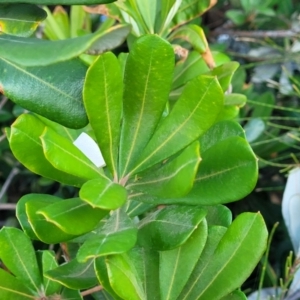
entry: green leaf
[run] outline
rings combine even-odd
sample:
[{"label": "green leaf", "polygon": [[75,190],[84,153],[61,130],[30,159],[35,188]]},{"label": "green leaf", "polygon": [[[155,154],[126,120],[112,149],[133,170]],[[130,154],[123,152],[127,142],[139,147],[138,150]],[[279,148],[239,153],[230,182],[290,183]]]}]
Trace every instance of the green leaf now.
[{"label": "green leaf", "polygon": [[246,295],[242,292],[238,290],[235,291],[222,298],[221,300],[247,300],[247,299]]},{"label": "green leaf", "polygon": [[107,257],[106,262],[110,284],[117,295],[123,299],[138,300],[146,299],[146,297],[142,284],[141,280],[139,279],[137,271],[131,261],[125,253],[121,255],[112,255]]},{"label": "green leaf", "polygon": [[215,205],[213,206],[206,206],[207,212],[206,219],[209,226],[218,226],[229,227],[232,222],[232,214],[230,209],[223,205]]},{"label": "green leaf", "polygon": [[202,270],[189,291],[184,296],[179,299],[189,300],[200,299],[198,300],[215,299],[219,299],[238,288],[249,276],[261,258],[266,246],[268,233],[262,216],[258,213],[244,213],[239,215],[228,229],[224,235],[210,259]]},{"label": "green leaf", "polygon": [[47,16],[46,12],[42,9],[34,5],[20,4],[0,4],[0,32],[2,33],[26,37],[30,36],[36,29],[40,22],[46,18]]},{"label": "green leaf", "polygon": [[172,27],[181,25],[186,23],[200,16],[209,8],[211,1],[209,0],[196,1],[194,0],[182,0],[182,2],[179,8],[172,21],[171,25]]},{"label": "green leaf", "polygon": [[79,198],[72,198],[53,203],[37,211],[37,214],[42,214],[48,222],[52,223],[63,231],[69,234],[74,235],[81,235],[90,231],[94,229],[101,219],[102,219],[106,216],[108,212],[97,208],[93,208]]},{"label": "green leaf", "polygon": [[80,291],[76,289],[76,290],[65,288],[64,287],[60,295],[61,299],[62,300],[83,300],[83,296],[82,298]]},{"label": "green leaf", "polygon": [[121,134],[120,151],[120,173],[122,177],[127,174],[136,162],[142,150],[146,145],[151,137],[160,119],[166,105],[171,84],[174,65],[174,53],[171,45],[157,36],[153,35],[147,35],[138,39],[133,46],[127,59],[124,77],[124,84],[123,121]]},{"label": "green leaf", "polygon": [[137,237],[137,229],[130,218],[123,212],[119,209],[120,210],[115,211],[110,218],[105,224],[99,233],[92,238],[85,241],[79,250],[77,254],[77,258],[79,262],[84,262],[91,258],[113,254],[117,254],[125,252],[132,248],[135,245]]},{"label": "green leaf", "polygon": [[183,1],[184,0],[169,0],[165,1],[162,1],[161,6],[161,20],[162,26],[161,24],[160,32],[161,34],[167,30],[174,16],[177,12],[179,8]]},{"label": "green leaf", "polygon": [[72,261],[65,263],[54,269],[48,271],[45,275],[49,279],[59,283],[71,289],[81,290],[82,289],[87,289],[96,285],[97,284],[97,280],[93,267],[94,260],[87,261],[86,263],[80,263],[76,260],[72,260]]},{"label": "green leaf", "polygon": [[[157,204],[152,202],[153,203],[145,203],[138,201],[138,199],[136,200],[128,200],[127,202],[127,206],[126,211],[129,216],[133,218],[133,217],[138,216],[148,211],[156,206],[159,202],[160,204],[159,200],[157,200]],[[152,197],[148,195],[143,195],[145,194],[139,193],[141,194],[140,196],[142,197],[146,196],[147,198],[149,197],[153,199],[157,197]]]},{"label": "green leaf", "polygon": [[54,131],[50,130],[46,127],[43,133],[40,138],[41,139],[45,157],[55,168],[59,170],[73,175],[74,176],[83,178],[87,180],[99,177],[104,176],[101,170],[94,165],[70,140],[61,136]]},{"label": "green leaf", "polygon": [[217,116],[223,105],[223,92],[216,79],[211,77],[203,76],[199,76],[188,82],[179,100],[177,101],[169,115],[162,121],[144,150],[141,155],[139,162],[132,172],[133,173],[146,169],[155,164],[169,157],[184,148],[203,134],[212,126]]},{"label": "green leaf", "polygon": [[172,299],[176,300],[189,278],[201,254],[206,242],[207,236],[207,224],[205,220],[203,220],[187,241],[181,246],[173,250],[160,252],[160,263],[159,267],[160,273],[159,272],[160,283],[161,299],[168,300]]},{"label": "green leaf", "polygon": [[141,246],[161,251],[171,250],[185,243],[206,215],[206,211],[204,208],[192,206],[169,206],[156,211],[148,215],[142,220],[140,222],[138,226],[139,229],[138,234],[138,244]]},{"label": "green leaf", "polygon": [[27,286],[20,281],[9,273],[0,268],[0,286],[1,300],[10,300],[14,299],[21,300],[26,300],[30,299],[33,300],[37,298],[32,294],[32,293]]},{"label": "green leaf", "polygon": [[0,231],[0,257],[5,266],[23,283],[34,293],[40,292],[42,288],[42,281],[35,254],[34,249],[30,240],[22,231],[16,228],[3,227]]},{"label": "green leaf", "polygon": [[226,203],[238,200],[244,197],[252,191],[255,186],[257,180],[258,172],[257,160],[249,144],[245,139],[238,137],[230,137],[214,145],[201,154],[203,159],[195,180],[195,183],[191,191],[186,197],[198,204],[207,205]]},{"label": "green leaf", "polygon": [[83,81],[86,71],[85,65],[77,59],[52,65],[45,67],[23,67],[13,62],[8,61],[4,58],[0,58],[0,88],[5,95],[17,104],[28,110],[32,111],[63,125],[67,127],[76,128],[83,128],[88,122],[82,100],[82,93]]},{"label": "green leaf", "polygon": [[[197,263],[190,277],[188,282],[181,293],[178,299],[182,299],[187,300],[194,287],[197,284],[200,277],[203,276],[203,271],[207,266],[211,259],[220,241],[226,232],[227,228],[220,226],[208,226],[208,233],[207,240],[205,246]],[[194,299],[198,299],[197,297]]]},{"label": "green leaf", "polygon": [[97,277],[101,285],[104,289],[106,291],[111,295],[113,296],[112,299],[117,300],[122,300],[114,291],[111,286],[109,281],[106,264],[105,263],[106,258],[104,257],[99,257],[95,259],[94,266],[96,274]]},{"label": "green leaf", "polygon": [[172,33],[168,38],[168,40],[172,41],[178,39],[182,39],[187,42],[191,44],[194,49],[195,50],[201,54],[202,54],[206,52],[208,48],[208,43],[206,39],[206,37],[202,28],[197,25],[191,24],[179,28]]},{"label": "green leaf", "polygon": [[156,0],[149,2],[151,1],[136,0],[136,5],[139,11],[139,13],[143,19],[145,23],[148,30],[146,31],[149,33],[154,34],[154,28],[155,22],[157,1]]},{"label": "green leaf", "polygon": [[23,114],[12,124],[10,138],[10,147],[15,157],[27,168],[31,171],[47,178],[69,185],[80,187],[85,181],[85,180],[60,171],[53,167],[45,157],[43,151],[42,144],[39,138],[45,129],[45,124],[36,117],[36,116],[28,114]]},{"label": "green leaf", "polygon": [[39,210],[53,203],[62,201],[62,199],[53,196],[41,194],[29,194],[24,196],[23,196],[19,202],[22,201],[24,202],[25,209],[29,224],[34,232],[38,239],[44,242],[44,243],[53,244],[66,241],[71,239],[75,237],[74,235],[67,234],[51,223],[47,222],[43,216],[36,213]]},{"label": "green leaf", "polygon": [[139,247],[135,247],[126,253],[126,257],[131,266],[136,270],[139,279],[142,284],[145,293],[147,297],[145,299],[157,300],[161,300],[160,294],[159,279],[159,253],[150,249]]},{"label": "green leaf", "polygon": [[174,198],[183,196],[191,190],[200,161],[201,160],[199,150],[199,142],[196,141],[185,149],[178,157],[164,164],[157,170],[150,170],[144,174],[138,174],[135,179],[131,184],[127,185],[127,189],[130,189],[143,192],[160,197]]},{"label": "green leaf", "polygon": [[[43,4],[46,5],[76,5],[81,4],[85,5],[98,4],[102,4],[114,2],[116,0],[43,0]],[[41,4],[41,0],[22,0],[23,3],[28,3]],[[21,1],[19,0],[5,0],[6,3],[18,3]]]},{"label": "green leaf", "polygon": [[[188,56],[186,60],[180,61],[176,64],[172,85],[172,90],[178,89],[184,85],[189,81],[194,78],[205,73],[209,72],[209,69],[201,55],[195,51],[191,51]],[[230,61],[229,57],[228,57],[222,53],[212,51],[213,57],[217,66],[224,64]]]},{"label": "green leaf", "polygon": [[77,6],[71,6],[70,11],[70,34],[71,38],[79,37],[79,33],[84,27],[85,31],[90,32],[91,23],[91,19],[88,16],[87,12],[85,11],[83,6],[79,6],[75,5]]},{"label": "green leaf", "polygon": [[107,166],[114,177],[117,178],[117,160],[120,135],[120,127],[122,108],[123,86],[121,69],[117,58],[111,53],[106,53],[102,55],[92,64],[87,73],[83,93],[84,103],[89,120],[94,132]]},{"label": "green leaf", "polygon": [[41,268],[43,276],[43,281],[44,291],[45,295],[52,295],[59,292],[61,288],[60,284],[49,279],[45,277],[45,273],[48,271],[53,269],[57,267],[58,265],[56,261],[55,255],[54,251],[45,250],[37,252],[37,253],[40,257],[41,263]]},{"label": "green leaf", "polygon": [[47,38],[51,40],[57,40],[61,39],[61,40],[65,39],[70,38],[70,29],[69,18],[68,14],[64,9],[62,6],[56,6],[53,12],[53,14],[45,5],[43,8],[47,13],[47,18],[43,23],[44,26],[43,31]]},{"label": "green leaf", "polygon": [[1,59],[10,61],[12,63],[24,66],[44,66],[68,60],[77,57],[84,52],[92,54],[99,54],[116,47],[122,43],[130,31],[130,26],[126,25],[117,25],[104,32],[100,31],[75,38],[55,41],[44,40],[35,38],[23,38],[4,34],[0,36],[0,55]]},{"label": "green leaf", "polygon": [[247,16],[242,10],[236,9],[231,9],[227,11],[226,12],[225,14],[228,19],[229,19],[236,25],[243,25],[247,20]]},{"label": "green leaf", "polygon": [[247,102],[247,98],[246,96],[242,94],[231,93],[229,94],[225,94],[225,100],[224,105],[234,105],[239,107],[243,107],[246,103]]},{"label": "green leaf", "polygon": [[216,76],[224,92],[226,92],[227,91],[229,87],[233,76],[235,71],[236,71],[239,66],[239,63],[237,62],[229,62],[222,65],[216,67],[212,70],[205,75]]},{"label": "green leaf", "polygon": [[87,181],[81,188],[79,194],[81,199],[85,201],[93,207],[96,207],[107,210],[113,210],[118,208],[122,206],[126,202],[127,198],[127,191],[124,187],[117,183],[115,183],[110,180],[106,178],[102,177],[103,178],[99,178]]}]

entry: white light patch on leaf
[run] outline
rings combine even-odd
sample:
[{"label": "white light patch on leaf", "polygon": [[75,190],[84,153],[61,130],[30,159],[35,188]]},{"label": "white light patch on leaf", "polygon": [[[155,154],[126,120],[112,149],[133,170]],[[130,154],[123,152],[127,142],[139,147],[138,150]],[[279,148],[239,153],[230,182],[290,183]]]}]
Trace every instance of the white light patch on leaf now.
[{"label": "white light patch on leaf", "polygon": [[100,149],[97,144],[90,136],[83,132],[79,136],[73,143],[96,167],[102,167],[106,166],[106,164],[103,157]]}]

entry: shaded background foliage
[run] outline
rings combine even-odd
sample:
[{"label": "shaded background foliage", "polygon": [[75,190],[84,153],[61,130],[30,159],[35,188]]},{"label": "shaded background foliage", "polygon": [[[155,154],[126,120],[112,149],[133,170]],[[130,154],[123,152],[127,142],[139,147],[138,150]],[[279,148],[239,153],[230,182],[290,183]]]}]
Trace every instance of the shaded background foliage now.
[{"label": "shaded background foliage", "polygon": [[[280,223],[273,239],[269,258],[270,270],[265,280],[265,285],[272,285],[276,279],[283,275],[285,259],[292,248],[281,215],[281,206],[282,195],[286,180],[287,170],[299,163],[300,157],[299,134],[300,114],[299,106],[300,88],[300,43],[299,39],[300,29],[300,3],[296,0],[270,0],[263,3],[259,1],[233,0],[229,1],[219,0],[216,6],[194,22],[203,26],[209,39],[211,49],[222,51],[235,60],[241,62],[241,67],[237,72],[233,80],[233,92],[244,93],[250,100],[240,113],[238,117],[255,152],[260,158],[260,176],[255,190],[243,200],[228,205],[235,216],[245,211],[261,211],[270,230],[276,222]],[[66,198],[76,195],[77,189],[62,185],[40,177],[31,173],[18,163],[10,152],[8,144],[4,134],[4,128],[11,125],[15,118],[24,111],[21,107],[12,103],[2,95],[0,105],[0,126],[3,134],[0,138],[0,179],[1,183],[0,198],[0,227],[4,225],[16,225],[14,206],[20,197],[29,193],[46,193]],[[259,269],[257,269],[244,287],[248,291],[257,288],[259,277]],[[98,27],[99,18],[93,15],[91,28]],[[116,49],[116,54],[126,49],[127,45],[123,44],[120,48]],[[37,32],[45,38],[42,27]],[[49,7],[50,11],[55,8]],[[271,268],[275,271],[273,275]]]}]

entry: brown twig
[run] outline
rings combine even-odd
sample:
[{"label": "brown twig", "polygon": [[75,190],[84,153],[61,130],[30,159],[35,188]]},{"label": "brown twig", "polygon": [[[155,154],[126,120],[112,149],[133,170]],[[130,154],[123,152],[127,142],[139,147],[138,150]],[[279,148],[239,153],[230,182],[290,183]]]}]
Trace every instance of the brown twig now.
[{"label": "brown twig", "polygon": [[100,291],[104,288],[103,287],[99,285],[99,286],[94,287],[85,291],[81,292],[81,296],[85,296],[89,295],[98,291]]}]

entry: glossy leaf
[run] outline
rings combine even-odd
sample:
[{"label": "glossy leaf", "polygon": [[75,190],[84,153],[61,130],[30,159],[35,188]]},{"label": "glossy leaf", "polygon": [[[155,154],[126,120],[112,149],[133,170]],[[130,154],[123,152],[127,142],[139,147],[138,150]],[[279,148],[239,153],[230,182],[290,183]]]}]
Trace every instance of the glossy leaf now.
[{"label": "glossy leaf", "polygon": [[122,108],[123,87],[121,70],[120,65],[116,57],[111,53],[105,53],[98,58],[91,66],[88,71],[86,77],[83,94],[86,111],[91,125],[93,129],[105,161],[110,171],[116,179],[117,177],[117,159],[120,134],[120,127]]},{"label": "glossy leaf", "polygon": [[[191,51],[185,61],[179,61],[176,65],[174,72],[174,76],[172,86],[172,90],[178,89],[184,85],[189,81],[194,78],[205,73],[209,72],[209,69],[201,55],[195,51]],[[229,57],[222,53],[213,51],[212,53],[216,66],[221,65],[230,61]]]},{"label": "glossy leaf", "polygon": [[71,39],[52,41],[33,38],[25,38],[8,35],[0,35],[0,55],[1,59],[10,61],[12,63],[24,66],[43,66],[65,61],[76,57],[85,52],[92,54],[99,54],[116,47],[122,43],[130,31],[130,27],[127,25],[117,25],[104,32],[100,31]]},{"label": "glossy leaf", "polygon": [[245,95],[241,94],[238,94],[233,93],[229,94],[225,94],[225,100],[224,104],[227,105],[234,105],[238,107],[242,107],[246,104],[247,100],[247,97]]},{"label": "glossy leaf", "polygon": [[82,187],[79,194],[81,199],[85,201],[90,205],[95,208],[95,207],[107,210],[113,210],[118,208],[126,202],[127,198],[127,192],[125,188],[119,184],[113,182],[106,178],[103,177],[87,181]]},{"label": "glossy leaf", "polygon": [[74,176],[83,178],[87,180],[99,177],[104,176],[100,169],[95,166],[70,140],[59,135],[55,132],[46,128],[40,138],[41,139],[45,157],[55,168],[59,170],[73,175]]},{"label": "glossy leaf", "polygon": [[230,86],[231,80],[235,71],[236,71],[239,66],[239,63],[235,62],[228,62],[228,63],[215,67],[215,68],[206,74],[206,75],[215,76],[217,77],[220,84],[224,92],[226,92]]},{"label": "glossy leaf", "polygon": [[22,231],[16,228],[3,227],[0,232],[0,258],[6,267],[21,281],[34,293],[38,293],[42,287],[42,281],[35,254],[34,249],[30,240]]},{"label": "glossy leaf", "polygon": [[215,78],[204,76],[199,76],[189,82],[186,86],[179,100],[177,101],[169,115],[163,120],[142,153],[139,162],[132,172],[141,171],[169,157],[184,148],[203,134],[212,126],[217,116],[223,105],[223,92]]},{"label": "glossy leaf", "polygon": [[138,300],[147,299],[143,288],[142,282],[141,282],[136,269],[134,267],[131,261],[126,254],[121,255],[117,255],[107,256],[106,263],[108,271],[109,280],[112,287],[119,297],[123,299]]},{"label": "glossy leaf", "polygon": [[176,300],[189,278],[201,254],[206,242],[207,236],[207,224],[205,220],[203,220],[187,241],[181,246],[173,250],[160,252],[160,263],[159,267],[160,273],[159,277],[160,279],[160,283],[161,299],[168,300],[172,299]]},{"label": "glossy leaf", "polygon": [[49,279],[44,276],[46,272],[55,268],[58,266],[55,256],[55,252],[47,250],[42,250],[44,251],[40,251],[37,253],[40,257],[42,274],[43,274],[43,281],[44,291],[45,295],[52,295],[59,292],[61,288],[60,284]]},{"label": "glossy leaf", "polygon": [[207,51],[208,47],[208,44],[204,33],[202,28],[196,25],[192,24],[181,27],[175,31],[170,35],[168,39],[171,41],[178,39],[183,39],[192,45],[194,49],[195,50],[201,54],[203,54]]},{"label": "glossy leaf", "polygon": [[9,142],[11,149],[15,157],[27,168],[31,171],[47,178],[66,184],[80,187],[85,181],[84,179],[63,172],[53,167],[45,157],[43,151],[41,140],[39,139],[45,128],[45,124],[34,115],[27,114],[23,114],[12,124]]},{"label": "glossy leaf", "polygon": [[21,199],[24,203],[25,209],[29,224],[37,237],[45,243],[52,244],[63,242],[67,241],[75,237],[74,235],[67,234],[51,223],[47,222],[45,218],[41,215],[37,214],[38,210],[49,205],[53,203],[62,201],[62,199],[52,196],[48,195],[36,194],[28,194]]},{"label": "glossy leaf", "polygon": [[[45,67],[23,67],[0,56],[0,83],[1,91],[9,98],[17,104],[28,110],[32,111],[63,125],[67,127],[76,128],[83,128],[88,122],[82,100],[82,93],[83,81],[86,71],[85,65],[77,59],[52,65]],[[18,51],[22,52],[19,47]]]},{"label": "glossy leaf", "polygon": [[30,36],[36,29],[40,22],[46,18],[47,16],[46,12],[42,9],[34,5],[18,4],[0,4],[0,32],[2,33],[26,37]]},{"label": "glossy leaf", "polygon": [[[65,5],[76,5],[81,4],[85,5],[98,4],[102,4],[114,2],[116,0],[43,0],[43,4],[46,5],[58,5],[56,4]],[[22,0],[23,3],[28,3],[41,4],[41,0]],[[5,0],[6,3],[18,3],[21,1],[19,0]]]},{"label": "glossy leaf", "polygon": [[29,299],[33,300],[36,298],[35,297],[28,287],[16,278],[9,273],[0,268],[0,287],[1,299],[4,300],[18,299],[19,300],[29,300]]},{"label": "glossy leaf", "polygon": [[149,33],[154,34],[154,30],[155,20],[157,8],[157,1],[150,1],[136,0],[136,5],[139,12],[138,12],[141,16],[148,30],[146,31]]},{"label": "glossy leaf", "polygon": [[167,102],[171,83],[174,65],[174,53],[171,45],[157,36],[153,35],[147,35],[138,39],[132,48],[126,62],[124,78],[123,122],[122,126],[120,148],[120,173],[122,177],[127,174],[136,162],[142,151],[151,137],[160,119]]},{"label": "glossy leaf", "polygon": [[251,192],[255,186],[257,180],[258,172],[257,160],[251,148],[245,139],[238,137],[231,137],[220,142],[203,152],[202,155],[203,160],[200,167],[193,187],[191,191],[187,196],[190,200],[203,205],[209,205],[225,203],[239,200]]},{"label": "glossy leaf", "polygon": [[78,290],[82,289],[86,289],[96,285],[97,283],[97,279],[94,272],[93,265],[94,261],[92,260],[85,263],[80,263],[76,260],[72,260],[72,261],[65,263],[54,269],[47,272],[45,276],[51,280],[58,282],[63,285],[69,288]]},{"label": "glossy leaf", "polygon": [[187,283],[184,288],[179,297],[185,300],[189,297],[191,292],[192,292],[194,287],[197,283],[200,276],[203,276],[203,271],[207,266],[211,259],[220,241],[226,232],[227,228],[220,226],[208,226],[208,231],[207,240],[205,246],[197,263]]},{"label": "glossy leaf", "polygon": [[186,23],[200,16],[209,8],[211,0],[193,1],[195,0],[182,0],[182,2],[179,8],[172,21],[171,25],[172,27],[181,25]]},{"label": "glossy leaf", "polygon": [[62,300],[83,300],[83,298],[79,290],[69,289],[64,287],[60,295],[61,299]]},{"label": "glossy leaf", "polygon": [[249,276],[261,258],[266,246],[268,233],[262,216],[258,213],[244,213],[239,215],[228,229],[221,240],[211,258],[199,275],[193,286],[188,292],[185,297],[179,299],[188,299],[192,300],[197,299],[201,300],[208,299],[219,299],[238,288]]},{"label": "glossy leaf", "polygon": [[123,253],[129,250],[135,245],[137,237],[137,229],[130,218],[125,213],[120,210],[116,210],[112,215],[108,221],[105,224],[100,232],[96,234],[94,238],[89,239],[82,245],[77,254],[78,261],[83,262],[87,261],[88,259],[106,255]]},{"label": "glossy leaf", "polygon": [[183,1],[184,0],[170,0],[166,1],[162,1],[161,6],[161,18],[162,26],[160,30],[161,34],[162,33],[167,30],[174,16],[177,12],[179,8]]},{"label": "glossy leaf", "polygon": [[94,264],[96,275],[101,285],[104,289],[106,291],[111,295],[113,296],[112,299],[115,300],[121,300],[121,298],[115,293],[110,284],[108,276],[106,264],[105,262],[106,258],[104,257],[99,257],[95,259]]},{"label": "glossy leaf", "polygon": [[199,142],[197,141],[185,149],[178,157],[164,164],[157,170],[151,170],[143,174],[138,174],[135,181],[126,187],[130,189],[143,192],[160,197],[174,198],[183,196],[189,192],[192,187],[199,164],[201,160],[199,150]]},{"label": "glossy leaf", "polygon": [[222,300],[246,300],[248,299],[244,293],[238,290],[234,291],[221,299]]},{"label": "glossy leaf", "polygon": [[206,215],[206,210],[200,207],[184,206],[169,206],[156,211],[148,215],[138,224],[139,231],[138,232],[138,244],[141,246],[161,251],[171,250],[185,243]]},{"label": "glossy leaf", "polygon": [[229,227],[232,222],[232,214],[230,209],[223,205],[215,205],[213,206],[206,206],[207,212],[206,219],[209,226],[218,226]]},{"label": "glossy leaf", "polygon": [[94,229],[101,219],[105,217],[108,212],[97,208],[93,208],[79,198],[73,198],[71,199],[63,200],[49,205],[37,211],[37,214],[41,214],[48,222],[52,223],[63,231],[68,234],[75,235],[80,235],[88,232]]}]

